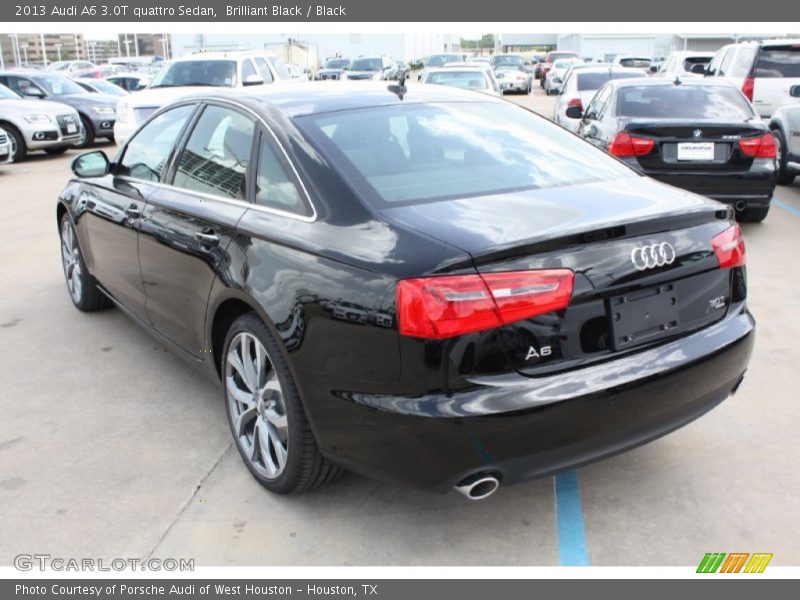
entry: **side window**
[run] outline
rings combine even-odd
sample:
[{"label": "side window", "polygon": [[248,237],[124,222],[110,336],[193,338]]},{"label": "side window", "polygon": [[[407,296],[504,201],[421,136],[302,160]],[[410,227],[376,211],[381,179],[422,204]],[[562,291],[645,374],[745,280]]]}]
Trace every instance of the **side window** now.
[{"label": "side window", "polygon": [[599,118],[607,100],[609,93],[609,87],[604,87],[599,90],[590,103],[585,113],[584,119],[589,120],[596,120]]},{"label": "side window", "polygon": [[213,105],[206,107],[196,124],[179,159],[173,185],[203,193],[243,200],[246,199],[246,172],[249,161],[255,125],[253,121],[235,110]]},{"label": "side window", "polygon": [[257,75],[256,71],[251,60],[244,60],[242,64],[242,82],[246,81],[247,77]]},{"label": "side window", "polygon": [[269,140],[268,135],[262,135],[260,141],[256,177],[255,201],[257,204],[282,210],[303,214],[307,212],[300,193],[293,179],[289,174]]},{"label": "side window", "polygon": [[254,60],[256,65],[260,72],[265,84],[274,82],[274,79],[272,73],[268,65],[266,60],[260,57],[256,57]]},{"label": "side window", "polygon": [[120,176],[126,176],[149,181],[159,181],[171,153],[186,122],[197,105],[184,105],[170,110],[158,116],[144,127],[130,140],[118,165],[116,174]]},{"label": "side window", "polygon": [[24,96],[28,97],[32,96],[43,95],[43,91],[34,83],[29,79],[17,76],[9,77],[9,83],[8,87],[14,91]]},{"label": "side window", "polygon": [[710,62],[708,68],[708,76],[714,76],[719,74],[718,72],[720,64],[726,52],[725,50],[719,50],[714,56]]},{"label": "side window", "polygon": [[729,74],[729,70],[737,51],[735,48],[732,48],[727,51],[720,64],[717,74],[723,76]]},{"label": "side window", "polygon": [[749,75],[756,53],[756,48],[748,47],[750,48],[741,48],[732,63],[729,69],[729,74],[734,77],[746,77]]}]

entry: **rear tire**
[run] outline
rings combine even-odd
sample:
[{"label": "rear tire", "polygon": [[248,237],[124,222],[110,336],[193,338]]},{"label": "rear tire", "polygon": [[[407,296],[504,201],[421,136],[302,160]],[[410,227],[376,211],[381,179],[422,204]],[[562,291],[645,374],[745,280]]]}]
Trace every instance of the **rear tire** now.
[{"label": "rear tire", "polygon": [[748,207],[741,211],[737,216],[738,220],[744,222],[760,223],[766,218],[769,211],[769,206],[758,206],[754,207]]},{"label": "rear tire", "polygon": [[99,290],[96,279],[89,273],[84,261],[75,230],[67,214],[64,214],[61,219],[60,228],[62,263],[68,292],[73,303],[80,311],[91,312],[110,307],[112,303],[108,297]]},{"label": "rear tire", "polygon": [[256,480],[271,492],[285,494],[303,492],[333,481],[342,473],[341,469],[324,458],[319,449],[302,405],[294,379],[278,344],[266,326],[254,312],[243,314],[234,322],[227,333],[220,360],[226,411],[235,443],[246,466]]},{"label": "rear tire", "polygon": [[796,175],[786,170],[786,166],[787,158],[786,153],[787,145],[782,132],[778,129],[773,129],[772,132],[778,147],[778,155],[777,162],[778,166],[777,183],[780,185],[790,185],[794,182]]}]

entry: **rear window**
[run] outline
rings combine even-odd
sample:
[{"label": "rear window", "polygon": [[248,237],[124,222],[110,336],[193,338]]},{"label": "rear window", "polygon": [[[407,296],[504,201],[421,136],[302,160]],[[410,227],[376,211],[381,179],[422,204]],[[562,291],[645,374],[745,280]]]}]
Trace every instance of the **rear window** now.
[{"label": "rear window", "polygon": [[572,52],[552,52],[547,55],[547,62],[551,63],[558,59],[565,58],[574,58],[578,56]]},{"label": "rear window", "polygon": [[510,103],[461,102],[457,103],[396,105],[307,116],[297,119],[298,124],[365,199],[378,207],[550,187],[636,176],[633,172],[598,149],[544,119]]},{"label": "rear window", "polygon": [[631,68],[649,68],[652,62],[650,59],[644,58],[622,58],[619,62],[620,66]]},{"label": "rear window", "polygon": [[708,56],[703,57],[688,57],[682,61],[683,70],[687,72],[691,71],[692,67],[698,64],[702,64],[704,65],[710,63],[712,57]]},{"label": "rear window", "polygon": [[494,60],[494,65],[516,65],[520,66],[524,65],[524,60],[519,56],[496,56]]},{"label": "rear window", "polygon": [[477,89],[481,90],[487,88],[486,79],[482,72],[476,71],[456,71],[458,72],[432,73],[426,77],[425,83],[445,85],[469,89]]},{"label": "rear window", "polygon": [[754,117],[752,108],[740,91],[732,87],[720,86],[669,85],[663,86],[624,87],[619,89],[618,111],[621,116],[637,118],[703,119],[718,119],[745,120]]},{"label": "rear window", "polygon": [[633,71],[628,73],[623,72],[585,73],[578,73],[577,85],[578,91],[584,91],[597,90],[608,81],[614,79],[619,79],[642,78],[646,77],[645,73],[640,71]]},{"label": "rear window", "polygon": [[434,67],[435,66],[441,66],[447,63],[456,62],[463,62],[463,57],[458,54],[444,54],[440,55],[433,55],[429,57],[426,66]]},{"label": "rear window", "polygon": [[353,61],[351,67],[353,71],[378,71],[382,70],[383,66],[382,60],[379,58],[370,58],[366,59],[357,59]]},{"label": "rear window", "polygon": [[793,46],[761,48],[758,54],[755,66],[755,77],[772,78],[800,78],[800,45]]}]

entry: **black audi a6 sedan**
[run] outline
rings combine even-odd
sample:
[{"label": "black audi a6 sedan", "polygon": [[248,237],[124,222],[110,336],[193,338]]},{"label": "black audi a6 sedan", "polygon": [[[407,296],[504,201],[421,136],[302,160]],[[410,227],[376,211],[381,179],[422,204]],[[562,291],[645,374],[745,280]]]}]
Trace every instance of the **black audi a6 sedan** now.
[{"label": "black audi a6 sedan", "polygon": [[759,222],[766,218],[776,183],[776,145],[772,133],[740,90],[728,82],[703,79],[630,79],[609,82],[599,90],[584,112],[574,107],[567,110],[567,117],[582,119],[577,133],[644,174],[662,181],[734,206],[741,221]]},{"label": "black audi a6 sedan", "polygon": [[329,86],[303,84],[274,90],[188,98],[156,112],[110,162],[101,151],[76,158],[73,178],[58,199],[57,212],[68,292],[77,308],[89,311],[114,303],[171,348],[220,382],[234,440],[249,471],[269,490],[287,494],[332,480],[342,468],[443,493],[454,487],[468,497],[481,499],[503,485],[573,467],[644,443],[692,421],[738,389],[752,351],[754,322],[746,307],[745,246],[729,207],[649,179],[549,121],[503,100],[443,86],[407,90],[395,85],[333,83]]}]

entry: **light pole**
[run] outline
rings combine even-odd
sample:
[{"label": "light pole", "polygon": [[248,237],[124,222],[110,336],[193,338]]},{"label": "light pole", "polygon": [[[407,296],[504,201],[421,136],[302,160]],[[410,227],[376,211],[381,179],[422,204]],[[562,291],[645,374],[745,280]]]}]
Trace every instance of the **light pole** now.
[{"label": "light pole", "polygon": [[75,56],[76,60],[80,60],[80,45],[78,41],[78,34],[76,33],[72,35],[74,36]]},{"label": "light pole", "polygon": [[44,33],[40,33],[40,41],[42,53],[42,58],[43,66],[46,67],[48,63],[46,52],[46,49]]},{"label": "light pole", "polygon": [[62,44],[57,42],[54,46],[57,52],[57,60],[60,62],[62,60],[62,56],[61,52]]},{"label": "light pole", "polygon": [[12,48],[15,62],[15,66],[20,67],[21,65],[21,58],[20,54],[19,45],[18,34],[10,34],[12,41]]},{"label": "light pole", "polygon": [[124,35],[124,43],[126,50],[126,56],[130,58],[130,53],[129,49],[130,41],[128,37],[126,32]]},{"label": "light pole", "polygon": [[24,55],[24,58],[23,65],[27,67],[28,65],[28,52],[27,54],[28,47],[28,43],[24,43],[20,45],[20,49],[21,49]]},{"label": "light pole", "polygon": [[139,57],[138,37],[136,33],[134,33],[134,39],[135,57]]},{"label": "light pole", "polygon": [[89,41],[88,43],[90,50],[90,59],[93,63],[97,63],[96,50],[97,42],[95,41]]}]

